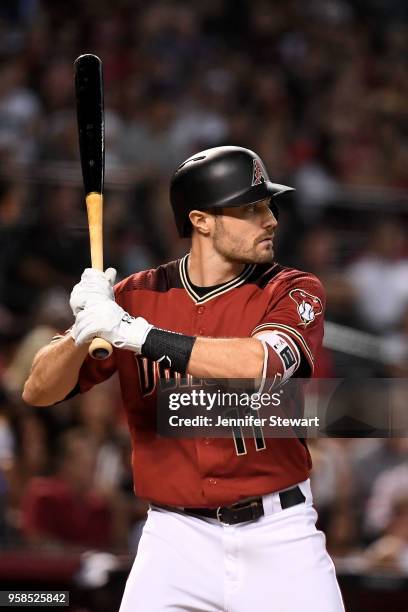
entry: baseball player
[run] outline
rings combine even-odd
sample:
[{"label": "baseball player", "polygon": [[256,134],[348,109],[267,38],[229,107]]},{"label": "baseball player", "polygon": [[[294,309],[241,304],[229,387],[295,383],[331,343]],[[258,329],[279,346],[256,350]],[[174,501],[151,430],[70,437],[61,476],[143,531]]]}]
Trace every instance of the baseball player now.
[{"label": "baseball player", "polygon": [[[191,250],[185,257],[150,270],[134,274],[113,287],[115,272],[86,269],[70,297],[75,323],[65,336],[38,352],[22,397],[33,405],[51,405],[73,393],[86,391],[118,371],[132,442],[132,457],[136,494],[150,501],[148,517],[121,604],[120,612],[205,611],[339,612],[344,610],[332,562],[326,550],[324,534],[317,530],[309,479],[311,460],[305,442],[298,438],[243,439],[239,445],[235,439],[209,437],[179,438],[158,436],[156,426],[156,401],[161,378],[171,373],[175,380],[249,378],[261,389],[266,379],[280,385],[292,377],[310,377],[323,334],[324,291],[318,279],[311,274],[283,267],[274,261],[273,238],[277,226],[276,199],[292,188],[271,182],[262,161],[253,151],[228,145],[199,152],[181,164],[172,177],[170,197],[180,237],[192,236]],[[102,362],[89,359],[88,346],[95,336],[107,339],[114,347],[112,356]]]}]

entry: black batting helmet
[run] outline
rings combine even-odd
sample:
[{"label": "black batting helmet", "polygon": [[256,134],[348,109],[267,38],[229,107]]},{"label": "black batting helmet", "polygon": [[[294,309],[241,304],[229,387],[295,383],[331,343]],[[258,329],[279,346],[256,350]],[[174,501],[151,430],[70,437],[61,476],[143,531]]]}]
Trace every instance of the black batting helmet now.
[{"label": "black batting helmet", "polygon": [[188,237],[191,233],[191,225],[188,214],[192,210],[207,210],[215,208],[232,207],[253,203],[269,197],[273,198],[287,191],[293,191],[293,188],[271,182],[264,165],[259,156],[252,151],[241,147],[231,146],[223,146],[209,149],[195,154],[180,165],[173,175],[170,187],[170,199],[180,237]]}]

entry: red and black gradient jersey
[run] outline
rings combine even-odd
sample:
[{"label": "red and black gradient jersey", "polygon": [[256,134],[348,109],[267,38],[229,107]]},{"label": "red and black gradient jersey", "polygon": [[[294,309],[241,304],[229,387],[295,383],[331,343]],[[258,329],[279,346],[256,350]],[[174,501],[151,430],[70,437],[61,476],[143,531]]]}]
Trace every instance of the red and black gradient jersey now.
[{"label": "red and black gradient jersey", "polygon": [[[311,466],[310,455],[304,442],[297,438],[267,438],[263,449],[256,448],[253,440],[247,439],[245,453],[238,454],[233,438],[196,438],[180,439],[161,437],[156,432],[156,401],[157,385],[160,375],[159,365],[126,350],[114,349],[112,356],[103,362],[86,358],[81,370],[78,383],[80,392],[84,392],[118,371],[123,402],[132,440],[132,461],[136,495],[155,503],[186,507],[214,507],[231,504],[243,498],[265,494],[291,486],[308,478]],[[136,273],[115,286],[115,299],[131,316],[141,316],[157,327],[189,335],[230,338],[257,336],[262,340],[265,352],[264,377],[274,378],[276,366],[276,352],[278,343],[290,347],[291,360],[286,362],[285,374],[306,377],[312,374],[316,354],[322,343],[323,333],[324,292],[320,281],[313,275],[277,264],[248,265],[237,278],[218,286],[198,291],[188,279],[187,256],[151,270]]]}]

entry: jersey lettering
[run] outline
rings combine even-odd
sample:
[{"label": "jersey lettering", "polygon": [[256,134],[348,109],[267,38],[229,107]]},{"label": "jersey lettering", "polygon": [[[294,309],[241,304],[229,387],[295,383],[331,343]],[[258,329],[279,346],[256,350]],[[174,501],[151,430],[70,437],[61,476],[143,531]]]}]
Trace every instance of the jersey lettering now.
[{"label": "jersey lettering", "polygon": [[144,357],[138,356],[135,358],[138,369],[139,375],[139,380],[141,396],[144,397],[149,396],[155,389],[155,372],[154,363],[150,360]]}]

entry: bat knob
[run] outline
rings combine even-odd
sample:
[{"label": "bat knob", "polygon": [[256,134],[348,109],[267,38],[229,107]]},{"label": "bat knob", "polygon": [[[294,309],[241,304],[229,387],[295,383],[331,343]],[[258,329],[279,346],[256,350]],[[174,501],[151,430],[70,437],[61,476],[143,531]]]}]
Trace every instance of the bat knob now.
[{"label": "bat knob", "polygon": [[92,342],[89,348],[89,355],[94,359],[99,360],[103,360],[109,357],[112,353],[112,346],[105,340],[101,338],[95,338]]}]

